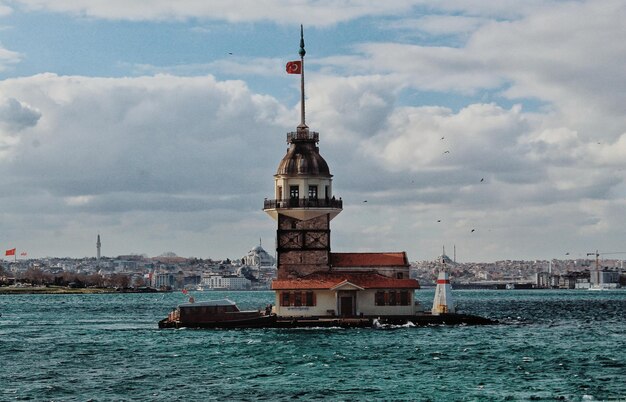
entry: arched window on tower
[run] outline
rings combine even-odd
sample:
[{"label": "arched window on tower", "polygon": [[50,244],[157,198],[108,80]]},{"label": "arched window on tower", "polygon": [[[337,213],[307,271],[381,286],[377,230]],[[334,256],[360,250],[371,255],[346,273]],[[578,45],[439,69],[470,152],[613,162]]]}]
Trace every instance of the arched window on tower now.
[{"label": "arched window on tower", "polygon": [[298,199],[299,197],[299,186],[290,186],[290,198],[293,199]]},{"label": "arched window on tower", "polygon": [[299,191],[299,186],[290,186],[290,206],[293,207],[298,207]]}]

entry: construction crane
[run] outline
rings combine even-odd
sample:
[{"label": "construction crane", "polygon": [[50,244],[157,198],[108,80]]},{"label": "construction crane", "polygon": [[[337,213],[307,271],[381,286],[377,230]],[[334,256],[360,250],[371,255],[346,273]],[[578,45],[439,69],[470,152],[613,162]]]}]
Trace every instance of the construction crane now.
[{"label": "construction crane", "polygon": [[598,270],[599,270],[599,256],[602,255],[609,255],[622,254],[626,254],[626,252],[607,252],[599,253],[598,249],[597,251],[596,249],[595,253],[586,253],[587,256],[595,256],[595,269]]}]

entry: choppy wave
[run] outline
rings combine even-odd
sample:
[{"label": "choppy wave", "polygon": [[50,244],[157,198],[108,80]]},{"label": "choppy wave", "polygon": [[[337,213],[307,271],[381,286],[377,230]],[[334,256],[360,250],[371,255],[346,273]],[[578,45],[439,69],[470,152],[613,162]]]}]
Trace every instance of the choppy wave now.
[{"label": "choppy wave", "polygon": [[[287,400],[291,399],[372,400],[593,400],[626,399],[626,349],[622,346],[626,335],[626,291],[597,292],[551,291],[459,291],[454,294],[461,311],[499,320],[503,325],[480,327],[465,326],[435,327],[380,326],[391,330],[326,328],[215,330],[158,330],[156,323],[184,298],[176,294],[70,295],[32,295],[0,296],[0,363],[0,400]],[[215,292],[205,296],[215,298],[230,297],[246,310],[274,302],[272,292]],[[427,306],[433,295],[427,291],[416,296]]]}]

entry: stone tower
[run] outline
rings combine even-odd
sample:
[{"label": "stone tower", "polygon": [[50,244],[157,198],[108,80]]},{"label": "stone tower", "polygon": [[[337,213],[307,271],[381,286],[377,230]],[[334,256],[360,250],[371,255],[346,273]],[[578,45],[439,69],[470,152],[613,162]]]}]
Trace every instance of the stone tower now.
[{"label": "stone tower", "polygon": [[289,69],[293,62],[288,63],[288,73],[301,75],[301,121],[296,131],[287,133],[287,142],[289,146],[286,154],[281,161],[274,177],[274,199],[266,199],[264,203],[264,211],[277,221],[277,265],[278,279],[297,278],[318,271],[326,271],[330,269],[330,221],[342,211],[342,201],[334,196],[332,190],[332,177],[328,165],[318,150],[319,134],[310,130],[305,123],[304,82],[304,41],[301,29],[300,56],[299,67]]}]

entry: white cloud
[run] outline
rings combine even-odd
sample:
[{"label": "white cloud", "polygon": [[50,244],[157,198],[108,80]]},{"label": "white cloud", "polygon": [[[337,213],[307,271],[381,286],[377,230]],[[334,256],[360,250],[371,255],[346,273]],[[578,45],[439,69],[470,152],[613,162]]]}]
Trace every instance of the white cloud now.
[{"label": "white cloud", "polygon": [[4,5],[5,1],[1,1],[0,4],[0,17],[8,16],[8,15],[12,14],[13,10],[11,7],[5,4]]},{"label": "white cloud", "polygon": [[417,18],[408,18],[386,23],[383,27],[389,29],[394,29],[415,31],[427,33],[431,35],[459,35],[471,33],[484,24],[490,22],[490,19],[483,17],[478,17],[459,15],[444,15],[434,14],[424,16]]},{"label": "white cloud", "polygon": [[[619,1],[594,2],[506,1],[499,3],[442,1],[428,11],[454,10],[454,15],[413,16],[418,30],[434,35],[462,34],[468,40],[457,47],[373,42],[354,44],[355,53],[310,61],[311,72],[307,74],[307,120],[312,130],[320,131],[320,148],[333,173],[335,193],[343,197],[345,210],[333,223],[333,250],[406,249],[412,259],[433,256],[443,244],[456,243],[463,260],[551,256],[557,250],[596,248],[592,241],[616,249],[624,238],[620,223],[625,211],[626,99],[626,49],[619,39],[625,36],[626,7]],[[244,67],[235,56],[229,60],[172,67],[136,66],[143,73],[170,73],[145,77],[108,79],[48,74],[1,81],[0,120],[6,133],[0,147],[0,185],[12,191],[3,193],[2,234],[43,246],[54,232],[49,250],[90,237],[85,249],[92,250],[96,228],[103,228],[117,252],[146,252],[153,255],[173,248],[181,255],[215,256],[242,248],[237,235],[273,237],[274,224],[260,212],[260,200],[272,194],[272,175],[285,149],[284,132],[298,124],[298,109],[267,95],[255,94],[243,81],[219,81],[210,76],[179,77],[209,70],[268,76],[278,60],[260,58]],[[297,7],[322,26],[368,15],[397,14],[426,2],[380,3],[286,3],[282,13],[270,15],[277,3],[268,1],[241,8],[219,2],[169,2],[133,3],[123,8],[116,1],[86,2],[22,0],[22,6],[108,19],[221,19],[231,21],[296,21],[299,14],[287,15]],[[441,106],[443,102],[413,103],[425,90],[451,97],[462,94],[473,98],[459,107]]]},{"label": "white cloud", "polygon": [[10,134],[18,132],[28,127],[31,127],[37,124],[37,122],[41,116],[41,113],[35,109],[13,98],[0,99],[0,128],[2,128],[4,132]]},{"label": "white cloud", "polygon": [[[321,132],[320,148],[335,175],[335,193],[343,197],[346,209],[335,222],[335,250],[405,249],[419,255],[426,250],[439,249],[441,243],[455,242],[464,252],[464,259],[480,260],[543,255],[548,257],[556,249],[571,250],[587,247],[581,233],[597,233],[600,221],[606,233],[619,233],[619,224],[605,217],[605,210],[621,211],[626,193],[624,175],[626,164],[625,134],[616,139],[590,140],[579,133],[577,124],[555,110],[527,111],[520,105],[505,108],[494,103],[468,105],[457,111],[439,106],[396,106],[403,84],[390,75],[343,77],[310,75],[309,126]],[[602,237],[607,247],[616,247],[616,240]],[[589,208],[603,199],[604,210]],[[358,245],[345,239],[359,239]]]},{"label": "white cloud", "polygon": [[11,66],[17,63],[22,59],[22,55],[17,52],[9,50],[5,48],[0,44],[0,71],[6,70]]},{"label": "white cloud", "polygon": [[[211,76],[187,78],[166,75],[117,79],[44,74],[36,76],[7,80],[0,83],[0,92],[15,100],[9,104],[27,105],[42,114],[36,125],[31,124],[9,143],[5,143],[0,162],[0,187],[13,190],[3,195],[3,213],[14,216],[3,224],[3,234],[17,241],[46,243],[45,239],[24,232],[23,228],[49,225],[64,233],[80,221],[106,228],[117,225],[115,232],[130,213],[150,219],[150,213],[160,217],[163,228],[171,228],[187,214],[229,216],[231,211],[239,211],[241,219],[258,219],[263,197],[272,194],[272,176],[279,160],[285,128],[278,123],[286,109],[271,97],[253,93],[240,81],[217,81]],[[199,243],[223,220],[214,216],[203,224],[203,233],[190,248],[202,249]],[[142,232],[149,224],[145,221],[131,232]],[[111,221],[97,224],[98,216],[107,216]],[[271,221],[268,217],[267,228],[271,234]],[[84,234],[88,228],[83,227],[79,231]]]},{"label": "white cloud", "polygon": [[414,0],[397,0],[393,2],[369,2],[358,0],[353,0],[338,2],[331,0],[304,1],[296,0],[242,0],[235,2],[228,0],[179,0],[174,2],[169,0],[135,1],[129,2],[122,0],[85,0],[78,2],[71,0],[17,0],[15,1],[30,10],[46,10],[97,18],[131,20],[164,20],[201,19],[224,20],[229,22],[272,21],[283,24],[303,21],[310,25],[324,26],[369,15],[381,15],[402,13],[410,10],[412,6],[423,2]]},{"label": "white cloud", "polygon": [[284,65],[284,60],[276,58],[245,58],[237,56],[230,56],[229,59],[222,59],[207,63],[159,66],[144,64],[135,64],[130,66],[134,72],[141,75],[168,74],[184,76],[212,73],[219,73],[231,76],[235,76],[239,77],[248,75],[265,76],[283,76],[284,72],[276,66]]},{"label": "white cloud", "polygon": [[[284,110],[273,98],[251,93],[243,83],[238,81],[217,82],[211,76],[186,78],[163,75],[148,77],[112,79],[79,77],[63,77],[48,74],[4,81],[1,86],[3,91],[37,107],[43,114],[38,125],[24,134],[12,151],[13,158],[4,164],[16,175],[32,181],[39,188],[47,188],[51,192],[70,196],[121,191],[160,192],[164,191],[203,192],[219,184],[222,194],[253,184],[257,178],[254,173],[241,171],[238,164],[222,169],[229,159],[235,160],[244,157],[263,166],[271,165],[270,161],[262,160],[253,149],[263,146],[263,130],[276,130],[276,121]],[[192,174],[188,172],[212,172],[220,171],[220,175]],[[67,155],[62,164],[57,163],[60,155]]]},{"label": "white cloud", "polygon": [[[369,16],[404,16],[410,11],[416,8],[424,8],[444,13],[463,14],[469,17],[516,18],[534,12],[558,2],[554,0],[502,0],[496,3],[489,3],[479,0],[444,0],[434,3],[428,0],[398,0],[383,2],[356,0],[337,1],[333,0],[241,0],[237,2],[226,0],[179,0],[174,2],[167,0],[159,0],[126,2],[122,0],[83,0],[79,2],[71,0],[14,0],[13,3],[30,10],[46,10],[96,18],[130,20],[174,20],[202,18],[232,22],[271,21],[283,24],[299,23],[303,21],[308,25],[329,25]],[[459,21],[450,24],[459,29]],[[11,8],[0,5],[8,13]]]},{"label": "white cloud", "polygon": [[355,48],[361,55],[332,57],[322,60],[328,72],[330,67],[344,74],[384,74],[396,80],[397,85],[409,86],[421,90],[473,94],[485,90],[498,91],[512,99],[537,99],[547,103],[565,119],[577,126],[579,133],[586,138],[597,137],[614,139],[621,134],[626,120],[622,105],[626,103],[626,74],[622,67],[626,62],[626,48],[618,38],[626,37],[626,6],[621,1],[577,2],[557,3],[513,21],[494,21],[484,24],[471,34],[464,46],[457,48],[442,46],[425,46],[395,43],[363,43]]},{"label": "white cloud", "polygon": [[428,107],[418,108],[407,107],[396,110],[389,120],[389,125],[383,129],[379,135],[362,144],[367,153],[395,170],[419,171],[424,168],[438,167],[444,169],[451,167],[491,172],[506,171],[513,166],[519,170],[520,150],[517,146],[517,139],[528,131],[527,124],[519,106],[507,111],[493,104],[475,104],[467,107],[455,114],[449,109]]}]

